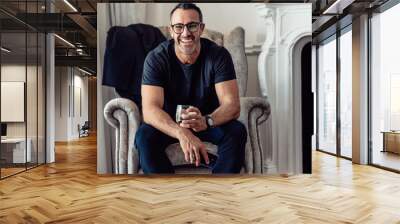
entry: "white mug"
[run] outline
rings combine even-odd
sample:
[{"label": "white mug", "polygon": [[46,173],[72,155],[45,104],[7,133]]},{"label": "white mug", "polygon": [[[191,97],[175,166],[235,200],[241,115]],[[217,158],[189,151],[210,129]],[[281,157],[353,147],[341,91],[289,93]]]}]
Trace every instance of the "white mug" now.
[{"label": "white mug", "polygon": [[191,106],[189,105],[177,105],[176,114],[176,122],[179,123],[182,121],[181,114],[182,114],[182,110],[188,109]]}]

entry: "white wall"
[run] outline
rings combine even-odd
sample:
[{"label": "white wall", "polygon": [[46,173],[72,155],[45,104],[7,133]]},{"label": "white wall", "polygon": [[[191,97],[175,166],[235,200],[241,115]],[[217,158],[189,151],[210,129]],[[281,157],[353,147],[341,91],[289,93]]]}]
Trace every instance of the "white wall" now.
[{"label": "white wall", "polygon": [[[27,122],[11,122],[7,122],[8,125],[7,130],[7,135],[10,137],[25,137],[25,127],[27,123],[28,127],[28,138],[32,132],[36,134],[36,122],[37,118],[36,113],[37,102],[36,91],[36,81],[31,75],[36,76],[36,66],[28,66],[17,64],[6,64],[1,66],[1,81],[14,81],[23,82],[27,83],[25,78],[27,73],[28,78],[28,82],[27,95]],[[6,110],[10,108],[1,108],[1,110]]]},{"label": "white wall", "polygon": [[[29,71],[33,68],[31,67],[26,68],[25,65],[14,64],[11,64],[7,65],[2,65],[1,68],[1,80],[4,81],[19,81],[26,82],[25,77],[26,72],[25,69],[29,69],[27,70]],[[10,122],[8,123],[7,124],[7,136],[10,137],[24,137],[25,135],[25,122]],[[7,108],[1,108],[1,110],[7,110]]]},{"label": "white wall", "polygon": [[259,83],[258,74],[258,54],[250,54],[252,55],[247,55],[248,67],[248,73],[249,77],[248,79],[246,96],[254,97],[257,96],[261,96],[261,92]]},{"label": "white wall", "polygon": [[[23,122],[7,122],[7,137],[25,137],[25,134],[31,141],[31,148],[33,161],[36,161],[36,155],[39,154],[39,163],[44,163],[44,136],[45,132],[44,127],[45,123],[44,108],[44,97],[45,92],[44,87],[44,74],[41,66],[36,66],[14,63],[11,64],[3,64],[1,67],[1,81],[13,81],[24,82],[26,86],[26,106],[24,105],[22,109],[24,114],[26,111],[26,120]],[[11,108],[1,108],[2,111],[7,110],[11,110]],[[7,97],[6,95],[1,97]],[[6,111],[9,112],[13,111]]]},{"label": "white wall", "polygon": [[[74,76],[74,80],[73,84],[74,88],[74,96],[72,96],[74,105],[74,110],[72,122],[71,128],[72,127],[71,137],[73,138],[77,138],[79,134],[77,129],[78,123],[81,127],[83,125],[85,121],[88,121],[88,77],[86,76],[82,76],[82,73],[76,70],[75,71]],[[79,111],[79,107],[82,107],[80,108],[81,112]],[[80,93],[77,92],[80,90]],[[80,100],[79,97],[79,93],[80,95]],[[78,74],[75,72],[79,72]],[[81,101],[80,103],[78,102]]]},{"label": "white wall", "polygon": [[56,67],[55,70],[55,108],[55,141],[67,141],[67,127],[68,107],[68,67]]},{"label": "white wall", "polygon": [[[79,138],[78,137],[78,124],[81,125],[88,120],[88,78],[82,74],[79,70],[69,67],[56,67],[55,86],[55,131],[55,141],[67,141]],[[81,113],[79,112],[79,105],[81,105]]]},{"label": "white wall", "polygon": [[[26,69],[25,65],[11,64],[7,65],[2,65],[1,68],[1,80],[4,81],[21,81],[25,82],[25,73],[26,75],[25,69]],[[31,70],[33,68],[30,66],[28,66],[27,70]]]}]

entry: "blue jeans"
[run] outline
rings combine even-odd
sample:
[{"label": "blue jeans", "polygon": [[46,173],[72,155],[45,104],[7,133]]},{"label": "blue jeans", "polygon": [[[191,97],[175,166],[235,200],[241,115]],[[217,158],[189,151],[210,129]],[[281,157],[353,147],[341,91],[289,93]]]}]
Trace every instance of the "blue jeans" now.
[{"label": "blue jeans", "polygon": [[[234,120],[214,128],[210,128],[201,132],[193,132],[197,137],[203,141],[209,142],[218,146],[218,158],[212,168],[212,173],[239,173],[244,163],[245,151],[245,146],[247,139],[247,132],[245,126],[237,120]],[[135,138],[135,145],[139,152],[139,159],[141,168],[145,174],[156,173],[174,173],[174,169],[165,152],[166,147],[179,141],[165,134],[148,124],[142,123],[137,132]]]}]

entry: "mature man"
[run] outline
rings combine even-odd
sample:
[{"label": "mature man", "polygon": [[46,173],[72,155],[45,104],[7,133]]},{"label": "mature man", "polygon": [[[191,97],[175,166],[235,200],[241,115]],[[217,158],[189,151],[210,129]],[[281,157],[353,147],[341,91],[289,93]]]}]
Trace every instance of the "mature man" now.
[{"label": "mature man", "polygon": [[[210,162],[205,146],[202,141],[210,142],[218,146],[218,158],[212,166],[212,173],[239,173],[244,162],[244,151],[247,138],[247,133],[243,124],[236,120],[240,113],[240,106],[236,76],[231,56],[226,49],[217,45],[211,41],[200,37],[204,29],[201,10],[195,5],[191,3],[180,3],[170,13],[171,24],[169,30],[173,39],[162,43],[148,54],[144,64],[142,84],[142,102],[144,123],[140,127],[135,137],[136,147],[139,151],[140,165],[145,173],[173,173],[174,169],[165,152],[166,146],[179,141],[186,161],[199,166],[202,156],[206,164]],[[191,105],[182,116],[182,122],[178,124],[172,119],[175,115],[177,105]]]}]

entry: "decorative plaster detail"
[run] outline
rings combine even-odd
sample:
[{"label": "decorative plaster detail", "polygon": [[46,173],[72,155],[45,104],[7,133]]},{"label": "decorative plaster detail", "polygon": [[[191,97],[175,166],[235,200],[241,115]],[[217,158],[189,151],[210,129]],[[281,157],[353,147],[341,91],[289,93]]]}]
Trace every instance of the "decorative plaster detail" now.
[{"label": "decorative plaster detail", "polygon": [[260,87],[263,95],[269,98],[271,106],[271,123],[272,147],[271,160],[267,161],[264,166],[269,174],[275,166],[277,173],[301,173],[302,154],[301,147],[298,146],[299,142],[299,136],[303,136],[301,128],[296,120],[301,111],[295,102],[299,97],[298,91],[302,84],[294,77],[293,54],[295,50],[296,43],[304,37],[311,36],[311,4],[257,4],[258,12],[263,19],[266,26],[266,38],[262,46],[258,64]]},{"label": "decorative plaster detail", "polygon": [[292,31],[286,33],[286,35],[281,38],[280,44],[284,45],[293,44],[293,40],[297,39],[299,37],[312,35],[312,33],[310,32],[306,32],[307,28],[312,28],[310,27],[304,27],[306,26],[302,27]]}]

